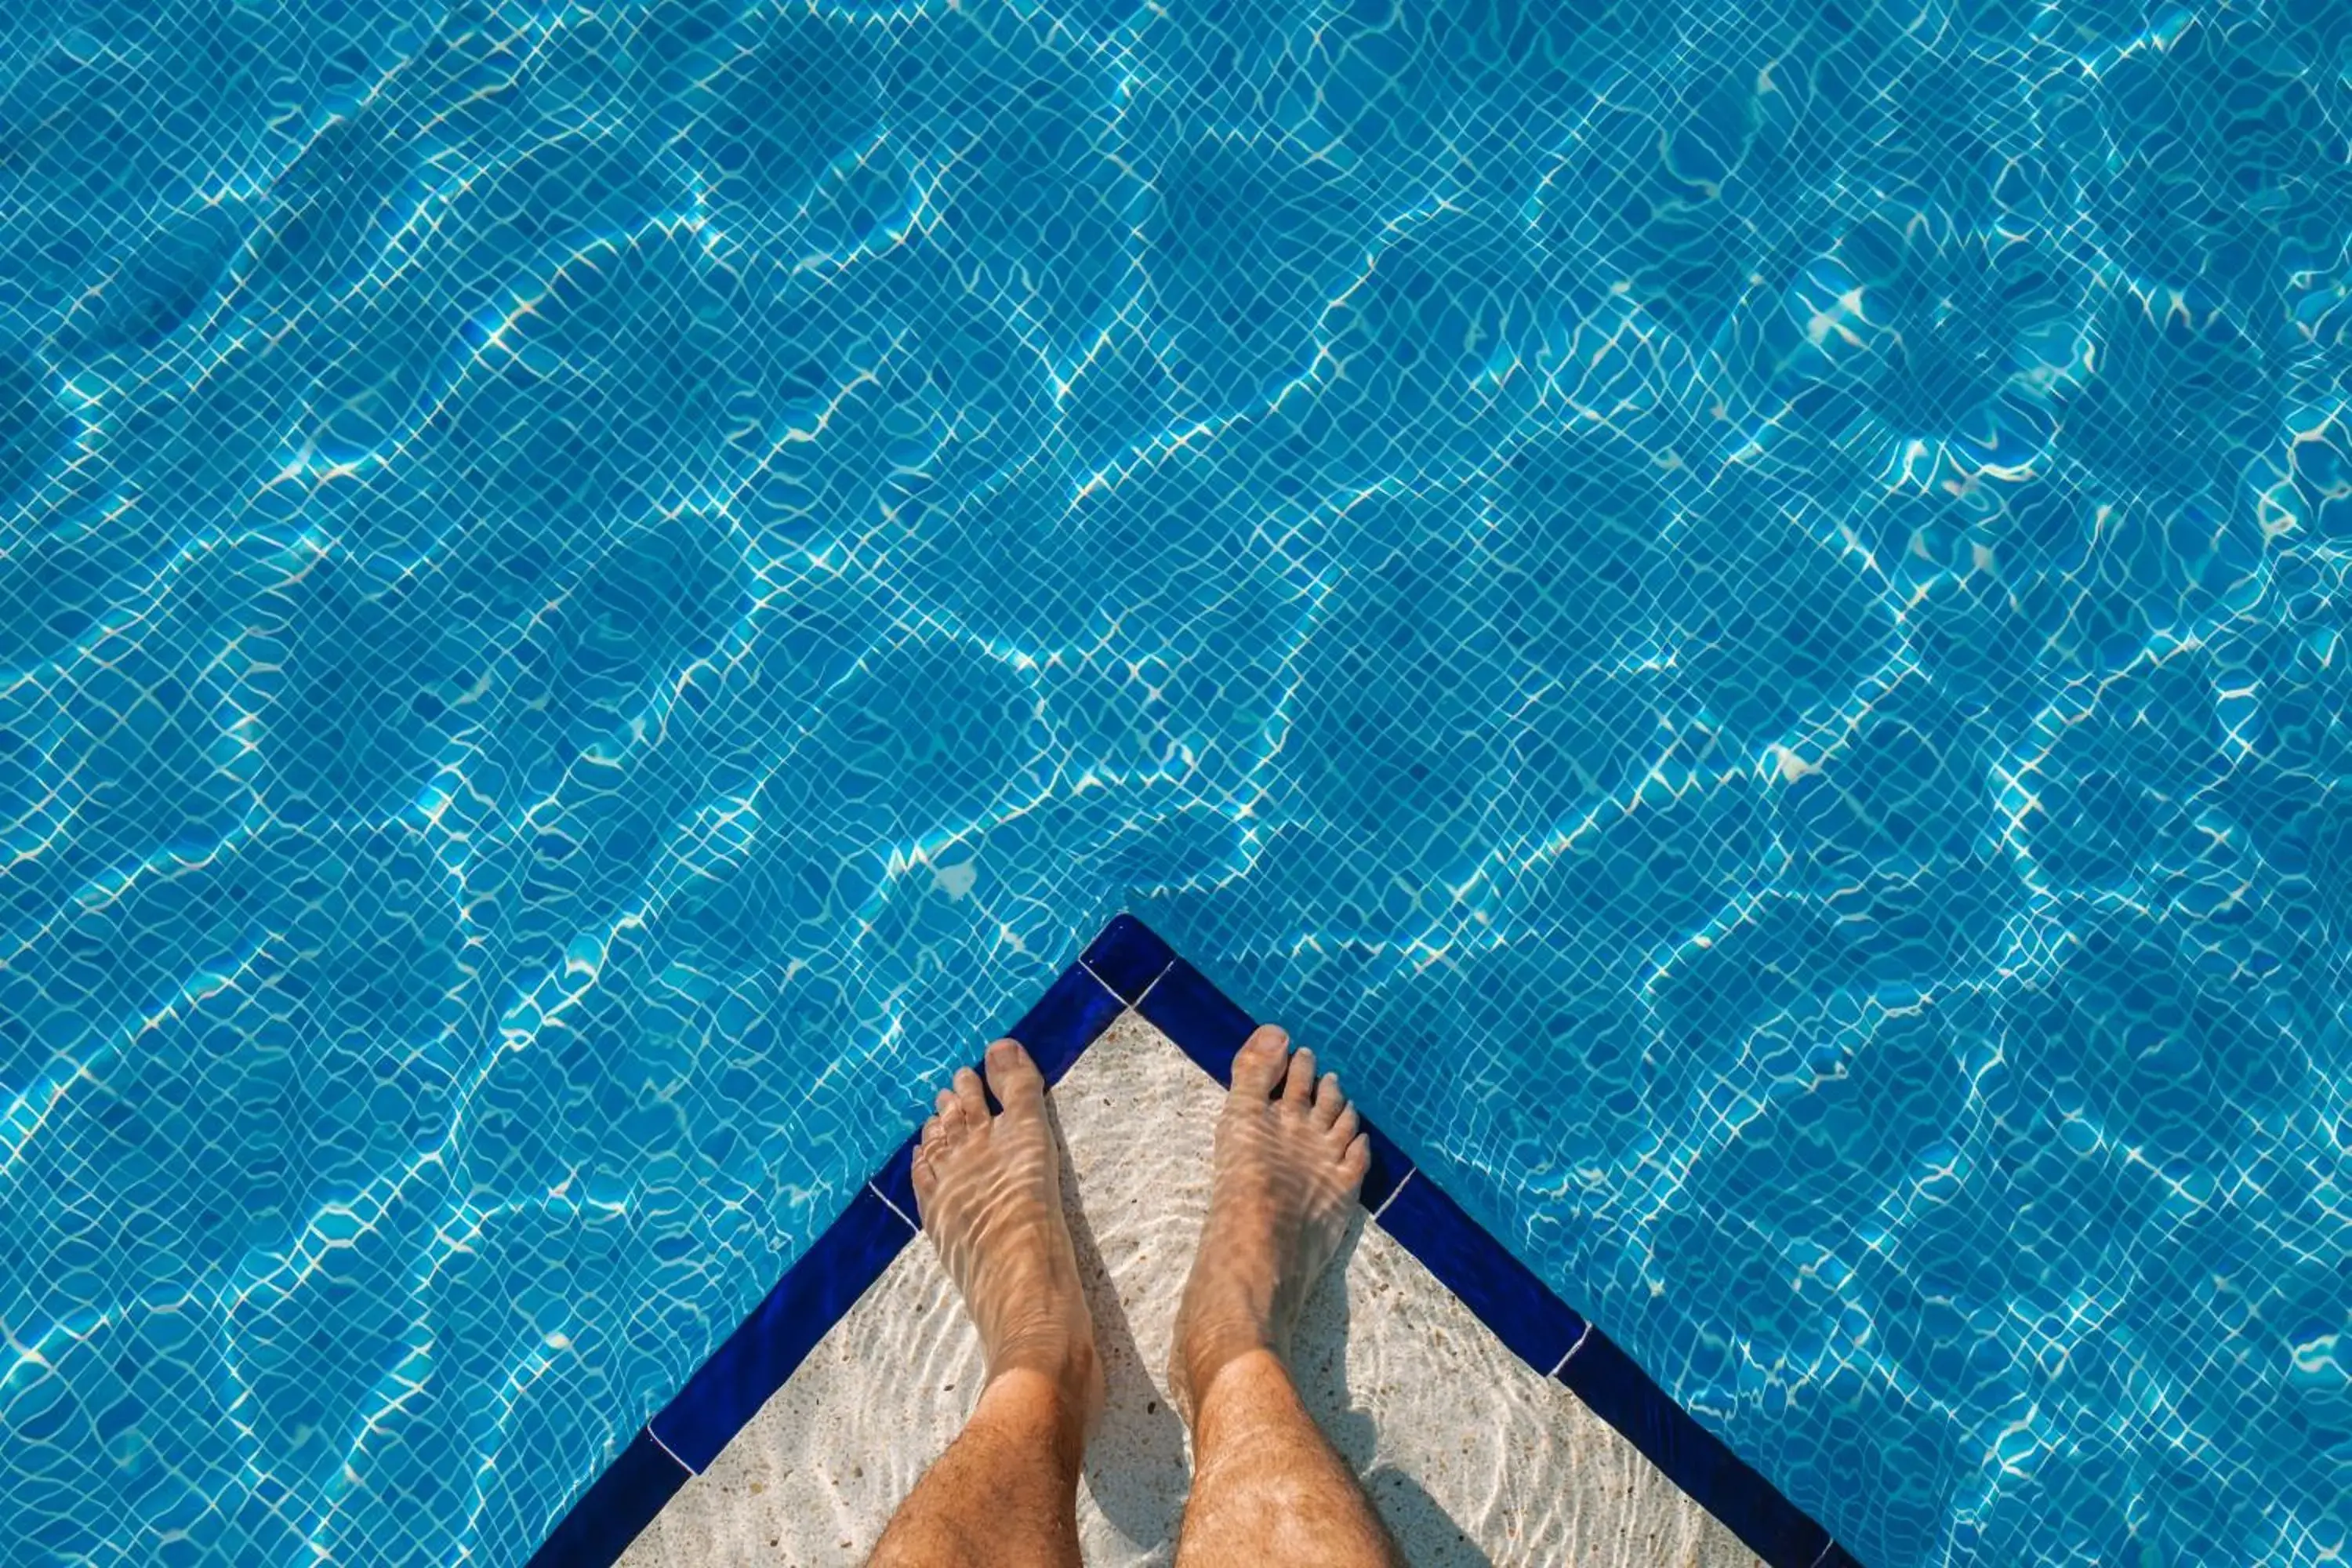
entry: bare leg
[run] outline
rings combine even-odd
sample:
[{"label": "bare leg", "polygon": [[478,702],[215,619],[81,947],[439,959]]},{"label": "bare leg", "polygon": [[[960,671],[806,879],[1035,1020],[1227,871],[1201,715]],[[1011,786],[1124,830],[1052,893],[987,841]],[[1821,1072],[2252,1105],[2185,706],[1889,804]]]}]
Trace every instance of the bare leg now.
[{"label": "bare leg", "polygon": [[1249,1564],[1256,1568],[1403,1568],[1403,1560],[1352,1473],[1306,1413],[1286,1368],[1290,1338],[1306,1295],[1338,1247],[1366,1170],[1369,1148],[1333,1075],[1317,1083],[1312,1052],[1289,1053],[1283,1031],[1262,1026],[1234,1058],[1232,1090],[1216,1131],[1210,1211],[1179,1311],[1170,1387],[1193,1434],[1197,1472],[1179,1537],[1178,1564]]},{"label": "bare leg", "polygon": [[1028,1568],[1077,1564],[1076,1496],[1086,1435],[1104,1405],[1104,1383],[1060,1197],[1059,1174],[1039,1070],[1021,1046],[1008,1038],[988,1047],[987,1083],[1004,1109],[992,1119],[979,1075],[961,1068],[951,1090],[941,1090],[914,1160],[913,1179],[922,1220],[979,1330],[986,1363],[986,1384],[966,1427],[900,1505],[870,1559],[879,1568]]},{"label": "bare leg", "polygon": [[1042,1568],[1079,1564],[1075,1501],[1084,1443],[1083,1425],[1051,1382],[1024,1368],[991,1380],[965,1427],[900,1505],[869,1560],[877,1568]]}]

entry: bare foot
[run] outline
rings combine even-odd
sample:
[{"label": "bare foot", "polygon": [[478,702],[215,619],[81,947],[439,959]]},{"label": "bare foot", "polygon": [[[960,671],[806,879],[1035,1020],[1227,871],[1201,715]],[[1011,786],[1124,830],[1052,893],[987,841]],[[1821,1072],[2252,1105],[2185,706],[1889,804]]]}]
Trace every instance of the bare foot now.
[{"label": "bare foot", "polygon": [[1189,1423],[1218,1373],[1241,1356],[1264,1349],[1287,1361],[1290,1338],[1307,1291],[1338,1249],[1368,1166],[1368,1142],[1333,1074],[1317,1083],[1312,1051],[1289,1052],[1286,1032],[1268,1025],[1255,1031],[1234,1059],[1231,1090],[1214,1135],[1211,1202],[1196,1257],[1180,1304],[1170,1374],[1171,1395]]},{"label": "bare foot", "polygon": [[951,1089],[940,1090],[913,1160],[912,1175],[922,1226],[936,1247],[980,1332],[989,1383],[1018,1369],[1049,1377],[1083,1426],[1090,1427],[1103,1407],[1106,1389],[1060,1195],[1058,1165],[1041,1073],[1022,1045],[1009,1038],[994,1041],[986,1053],[987,1085],[1004,1109],[992,1118],[979,1073],[959,1068]]}]

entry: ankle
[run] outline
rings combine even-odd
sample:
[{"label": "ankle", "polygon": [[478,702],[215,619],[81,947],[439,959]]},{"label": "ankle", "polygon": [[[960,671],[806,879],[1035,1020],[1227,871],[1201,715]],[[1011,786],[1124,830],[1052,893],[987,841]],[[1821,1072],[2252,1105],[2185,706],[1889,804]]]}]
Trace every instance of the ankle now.
[{"label": "ankle", "polygon": [[1103,1373],[1091,1337],[1065,1334],[1043,1334],[1009,1340],[991,1360],[987,1376],[990,1386],[1012,1376],[1048,1389],[1064,1411],[1074,1418],[1082,1431],[1089,1427],[1102,1403]]},{"label": "ankle", "polygon": [[1192,1324],[1178,1354],[1182,1395],[1179,1411],[1197,1426],[1201,1413],[1206,1408],[1212,1389],[1236,1368],[1253,1369],[1258,1376],[1268,1365],[1286,1380],[1286,1351],[1276,1336],[1255,1322]]},{"label": "ankle", "polygon": [[1275,1412],[1294,1413],[1302,1407],[1285,1357],[1270,1346],[1260,1346],[1241,1351],[1204,1373],[1205,1381],[1192,1385],[1192,1397],[1187,1417],[1197,1450],[1229,1447],[1236,1436],[1244,1435]]},{"label": "ankle", "polygon": [[991,1371],[972,1418],[1023,1436],[1024,1447],[1042,1446],[1054,1455],[1059,1468],[1074,1479],[1080,1468],[1093,1414],[1084,1383],[1022,1363]]}]

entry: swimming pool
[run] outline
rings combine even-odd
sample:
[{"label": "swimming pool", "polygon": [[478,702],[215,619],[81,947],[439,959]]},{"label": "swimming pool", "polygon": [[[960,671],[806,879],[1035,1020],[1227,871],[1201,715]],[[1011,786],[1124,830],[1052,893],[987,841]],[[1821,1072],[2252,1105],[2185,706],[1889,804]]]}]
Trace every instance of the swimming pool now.
[{"label": "swimming pool", "polygon": [[6,1562],[517,1562],[904,1137],[934,1081],[1122,907],[1335,1061],[1371,1115],[1484,1224],[1865,1563],[2326,1562],[2352,1539],[2352,11],[2335,5],[1431,0],[537,5],[490,0],[24,0],[0,26],[0,1059]]}]

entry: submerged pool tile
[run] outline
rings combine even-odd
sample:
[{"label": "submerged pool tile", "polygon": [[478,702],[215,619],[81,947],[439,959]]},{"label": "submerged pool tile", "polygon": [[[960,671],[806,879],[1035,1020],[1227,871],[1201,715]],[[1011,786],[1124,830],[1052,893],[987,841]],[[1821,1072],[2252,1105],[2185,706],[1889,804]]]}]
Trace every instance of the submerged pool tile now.
[{"label": "submerged pool tile", "polygon": [[624,1545],[641,1532],[693,1474],[646,1428],[640,1429],[614,1461],[599,1475],[530,1559],[530,1568],[607,1568]]},{"label": "submerged pool tile", "polygon": [[1256,1025],[1254,1020],[1182,958],[1177,958],[1141,1000],[1139,1011],[1222,1085],[1230,1087],[1232,1059]]},{"label": "submerged pool tile", "polygon": [[1176,958],[1169,945],[1135,916],[1122,913],[1110,921],[1081,955],[1081,962],[1129,1005],[1137,1003]]},{"label": "submerged pool tile", "polygon": [[1556,1375],[1589,1406],[1675,1479],[1686,1493],[1727,1524],[1772,1568],[1815,1568],[1831,1542],[1826,1531],[1788,1501],[1721,1441],[1676,1405],[1607,1336],[1596,1329],[1582,1336]]},{"label": "submerged pool tile", "polygon": [[786,1271],[785,1276],[648,1425],[666,1448],[698,1474],[790,1374],[820,1339],[917,1233],[873,1188],[864,1186],[824,1235]]},{"label": "submerged pool tile", "polygon": [[1368,1140],[1369,1163],[1359,1200],[1365,1208],[1378,1215],[1395,1194],[1415,1167],[1395,1142],[1368,1121],[1362,1121],[1362,1130]]},{"label": "submerged pool tile", "polygon": [[1049,1086],[1059,1081],[1081,1053],[1125,1008],[1120,997],[1086,966],[1074,964],[1063,972],[1039,1000],[1006,1033],[1022,1043],[1038,1065]]},{"label": "submerged pool tile", "polygon": [[897,1148],[887,1162],[869,1180],[869,1186],[910,1226],[919,1226],[919,1206],[912,1184],[911,1171],[912,1156],[919,1142],[919,1132],[910,1135]]},{"label": "submerged pool tile", "polygon": [[1530,1365],[1548,1373],[1566,1357],[1586,1328],[1585,1320],[1560,1300],[1421,1171],[1395,1190],[1376,1221],[1472,1310],[1502,1341]]}]

